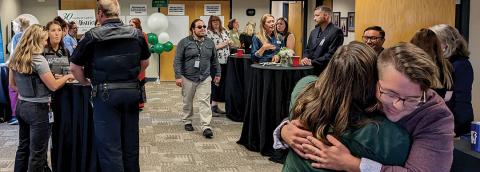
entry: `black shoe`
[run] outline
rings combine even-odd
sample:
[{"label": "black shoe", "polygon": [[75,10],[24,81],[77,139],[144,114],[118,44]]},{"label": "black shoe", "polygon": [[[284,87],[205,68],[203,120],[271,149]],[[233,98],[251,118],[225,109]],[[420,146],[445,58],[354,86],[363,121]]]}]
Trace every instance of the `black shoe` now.
[{"label": "black shoe", "polygon": [[223,111],[218,108],[218,106],[212,106],[211,108],[213,113],[224,114],[225,114],[227,113]]},{"label": "black shoe", "polygon": [[184,127],[186,131],[194,131],[194,129],[192,125],[193,124],[185,124],[185,126]]},{"label": "black shoe", "polygon": [[204,136],[209,139],[212,138],[213,134],[212,130],[208,128],[203,131],[203,136]]}]

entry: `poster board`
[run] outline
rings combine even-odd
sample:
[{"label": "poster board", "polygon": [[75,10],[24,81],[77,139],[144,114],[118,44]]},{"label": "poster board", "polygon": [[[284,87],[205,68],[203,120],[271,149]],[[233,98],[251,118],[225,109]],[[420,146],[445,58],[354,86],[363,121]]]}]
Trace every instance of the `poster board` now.
[{"label": "poster board", "polygon": [[57,15],[61,17],[66,21],[68,22],[73,21],[77,24],[78,30],[78,34],[83,34],[92,28],[95,27],[95,22],[96,18],[95,15],[95,11],[92,9],[88,9],[84,10],[57,10]]}]

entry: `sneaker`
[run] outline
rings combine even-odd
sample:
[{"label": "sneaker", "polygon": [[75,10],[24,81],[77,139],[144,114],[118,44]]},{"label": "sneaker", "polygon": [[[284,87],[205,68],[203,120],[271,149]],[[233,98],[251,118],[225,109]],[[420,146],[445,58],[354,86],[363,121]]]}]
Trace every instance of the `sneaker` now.
[{"label": "sneaker", "polygon": [[18,119],[17,121],[16,117],[12,117],[12,119],[10,119],[7,123],[10,125],[18,125]]},{"label": "sneaker", "polygon": [[205,129],[203,132],[203,136],[205,136],[205,138],[210,139],[211,139],[213,135],[213,131],[209,128]]},{"label": "sneaker", "polygon": [[193,124],[185,124],[185,126],[184,127],[186,131],[194,131],[194,129],[192,125]]},{"label": "sneaker", "polygon": [[218,106],[212,106],[211,108],[213,113],[224,114],[225,114],[227,113],[223,111],[218,108]]}]

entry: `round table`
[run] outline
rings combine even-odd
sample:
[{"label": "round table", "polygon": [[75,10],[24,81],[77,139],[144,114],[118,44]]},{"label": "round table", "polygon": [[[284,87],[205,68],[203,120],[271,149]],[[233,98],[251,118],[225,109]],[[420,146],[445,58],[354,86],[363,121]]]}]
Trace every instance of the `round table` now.
[{"label": "round table", "polygon": [[264,66],[257,64],[253,64],[251,70],[251,79],[249,83],[246,100],[246,106],[245,110],[246,114],[244,120],[241,137],[237,143],[244,145],[248,149],[252,151],[259,151],[262,155],[271,156],[273,153],[273,131],[289,114],[289,106],[292,92],[297,82],[298,81],[305,76],[313,74],[313,67],[311,66],[290,67],[270,66]]},{"label": "round table", "polygon": [[251,75],[250,74],[252,61],[250,55],[246,54],[241,57],[238,57],[233,55],[229,57],[227,64],[226,88],[225,92],[225,96],[226,100],[225,103],[227,115],[226,116],[233,121],[240,122],[244,120],[245,109],[245,105],[246,89],[249,83]]}]

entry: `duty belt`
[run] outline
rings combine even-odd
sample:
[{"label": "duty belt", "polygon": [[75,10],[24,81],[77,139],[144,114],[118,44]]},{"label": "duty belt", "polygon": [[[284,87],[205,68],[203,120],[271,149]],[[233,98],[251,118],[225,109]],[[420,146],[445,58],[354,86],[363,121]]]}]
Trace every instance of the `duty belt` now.
[{"label": "duty belt", "polygon": [[138,82],[131,82],[127,83],[107,83],[97,84],[93,86],[92,85],[91,100],[97,96],[98,91],[102,90],[103,92],[101,96],[104,101],[108,100],[109,96],[109,90],[122,89],[139,89],[140,87]]}]

